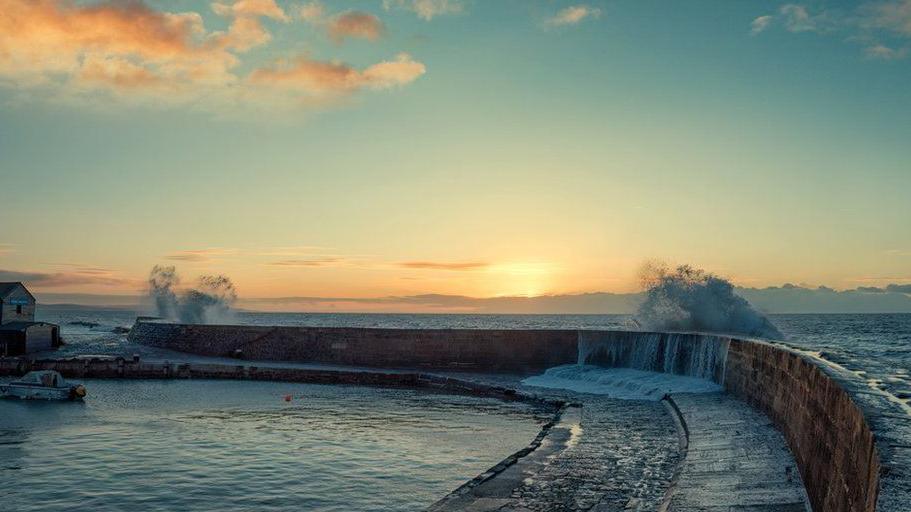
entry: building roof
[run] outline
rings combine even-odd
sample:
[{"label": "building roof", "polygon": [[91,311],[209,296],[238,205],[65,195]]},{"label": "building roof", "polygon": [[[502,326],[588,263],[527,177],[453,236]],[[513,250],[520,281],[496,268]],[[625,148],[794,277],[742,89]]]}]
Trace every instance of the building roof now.
[{"label": "building roof", "polygon": [[6,297],[18,288],[22,287],[29,296],[35,301],[35,298],[28,290],[22,282],[0,282],[0,300]]},{"label": "building roof", "polygon": [[29,328],[33,326],[45,325],[46,326],[52,326],[55,324],[50,324],[46,322],[13,321],[15,322],[10,322],[0,325],[0,331],[14,331],[23,332]]}]

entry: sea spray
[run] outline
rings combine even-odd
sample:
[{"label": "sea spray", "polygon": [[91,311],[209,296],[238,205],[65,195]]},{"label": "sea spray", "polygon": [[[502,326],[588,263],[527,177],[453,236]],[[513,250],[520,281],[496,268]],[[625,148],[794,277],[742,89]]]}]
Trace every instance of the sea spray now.
[{"label": "sea spray", "polygon": [[152,269],[148,278],[149,290],[149,294],[152,299],[156,309],[158,316],[167,319],[177,319],[178,315],[178,300],[177,296],[173,290],[179,283],[179,279],[174,266],[164,267],[156,264]]},{"label": "sea spray", "polygon": [[780,339],[784,336],[767,318],[758,312],[743,298],[735,294],[733,285],[725,279],[687,265],[681,265],[671,272],[665,265],[651,264],[645,267],[642,276],[646,296],[636,315],[636,319],[645,329],[663,331],[692,331],[741,335],[765,338]]},{"label": "sea spray", "polygon": [[164,319],[196,324],[223,323],[230,321],[232,314],[232,307],[237,299],[236,289],[228,277],[221,275],[200,277],[196,288],[188,289],[179,294],[174,290],[180,285],[180,279],[175,267],[155,265],[152,269],[148,280],[149,286],[149,294],[155,305],[158,315]]}]

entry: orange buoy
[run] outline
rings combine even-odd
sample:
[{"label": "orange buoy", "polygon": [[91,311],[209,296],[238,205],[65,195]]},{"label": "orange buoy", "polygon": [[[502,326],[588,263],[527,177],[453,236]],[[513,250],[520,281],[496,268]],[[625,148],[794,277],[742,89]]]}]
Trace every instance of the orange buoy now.
[{"label": "orange buoy", "polygon": [[289,394],[284,396],[284,401],[289,402],[292,400],[292,395]]}]

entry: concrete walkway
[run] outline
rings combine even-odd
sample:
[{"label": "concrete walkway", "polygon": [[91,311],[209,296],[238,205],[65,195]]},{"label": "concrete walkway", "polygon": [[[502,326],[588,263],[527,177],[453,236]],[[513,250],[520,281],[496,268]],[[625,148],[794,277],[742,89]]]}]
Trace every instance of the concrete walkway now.
[{"label": "concrete walkway", "polygon": [[764,415],[729,395],[712,393],[708,394],[678,394],[671,398],[685,422],[688,433],[688,447],[676,481],[663,510],[674,512],[807,512],[804,489],[794,460],[783,437]]}]

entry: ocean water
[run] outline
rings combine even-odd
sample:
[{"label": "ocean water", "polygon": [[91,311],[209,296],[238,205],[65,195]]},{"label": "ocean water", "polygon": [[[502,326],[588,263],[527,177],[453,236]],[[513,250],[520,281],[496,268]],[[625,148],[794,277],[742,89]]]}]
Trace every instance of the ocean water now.
[{"label": "ocean water", "polygon": [[[404,390],[261,382],[207,381],[121,381],[85,380],[89,395],[85,402],[0,401],[0,511],[23,512],[59,510],[126,511],[240,511],[317,510],[327,512],[420,510],[524,446],[536,435],[545,419],[543,412],[523,403]],[[282,398],[288,393],[294,397],[289,403]]]},{"label": "ocean water", "polygon": [[[911,314],[802,314],[798,315],[771,315],[770,319],[785,335],[786,343],[800,349],[818,353],[824,358],[857,372],[877,386],[905,400],[911,399]],[[257,313],[241,312],[235,314],[235,323],[259,325],[290,325],[404,328],[602,329],[632,329],[633,325],[630,315],[527,315],[415,314],[347,314]],[[139,354],[145,357],[171,357],[175,355],[156,349],[128,344],[125,334],[112,333],[112,329],[132,326],[137,313],[131,311],[91,309],[76,310],[44,306],[38,309],[40,319],[60,324],[62,335],[69,344],[60,351],[60,355],[86,354]],[[86,322],[95,326],[78,325],[71,322]]]},{"label": "ocean water", "polygon": [[908,403],[911,398],[911,314],[829,314],[825,315],[775,315],[771,318],[787,336],[786,344],[817,353],[823,358],[859,373],[873,384]]}]

